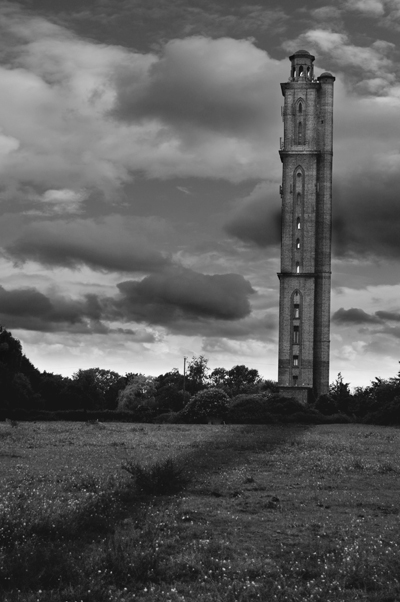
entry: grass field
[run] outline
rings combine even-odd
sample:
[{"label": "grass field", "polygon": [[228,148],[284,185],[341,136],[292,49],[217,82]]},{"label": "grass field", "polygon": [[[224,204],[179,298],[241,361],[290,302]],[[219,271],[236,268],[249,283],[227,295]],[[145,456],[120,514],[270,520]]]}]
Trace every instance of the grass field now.
[{"label": "grass field", "polygon": [[[16,427],[0,422],[0,473],[2,485],[0,508],[0,599],[5,602],[208,601],[246,602],[255,600],[284,602],[308,600],[325,602],[365,600],[391,602],[400,601],[400,429],[360,425],[277,426],[219,426],[58,423],[21,423]],[[145,495],[136,488],[133,477],[120,466],[132,461],[146,468],[169,458],[184,471],[188,484],[174,495]]]}]

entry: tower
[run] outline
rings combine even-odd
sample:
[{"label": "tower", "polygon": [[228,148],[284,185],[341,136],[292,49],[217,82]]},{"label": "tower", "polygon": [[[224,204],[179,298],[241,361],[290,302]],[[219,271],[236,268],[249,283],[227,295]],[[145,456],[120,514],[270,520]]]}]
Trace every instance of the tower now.
[{"label": "tower", "polygon": [[284,125],[284,135],[280,145],[280,155],[283,166],[283,173],[281,189],[282,209],[281,271],[278,275],[280,282],[278,386],[282,395],[294,397],[304,402],[329,392],[330,301],[331,275],[332,143],[333,117],[333,85],[335,78],[327,71],[315,79],[313,62],[316,58],[304,50],[300,50],[290,56],[291,68],[289,81],[281,85],[284,102],[282,114]]}]

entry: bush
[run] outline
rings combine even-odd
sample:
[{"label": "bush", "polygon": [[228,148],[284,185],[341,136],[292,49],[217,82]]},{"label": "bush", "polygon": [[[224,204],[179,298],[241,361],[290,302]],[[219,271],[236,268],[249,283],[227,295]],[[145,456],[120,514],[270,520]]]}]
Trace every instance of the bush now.
[{"label": "bush", "polygon": [[261,394],[252,394],[248,395],[242,394],[233,399],[226,415],[226,422],[233,424],[266,424],[277,423],[277,418],[268,410],[267,399],[268,401],[268,396]]},{"label": "bush", "polygon": [[201,391],[194,396],[179,414],[179,420],[192,423],[202,423],[207,422],[208,418],[212,417],[217,418],[225,418],[229,405],[229,397],[222,389],[216,388],[209,388]]},{"label": "bush", "polygon": [[153,421],[154,423],[161,424],[174,424],[178,422],[178,418],[179,414],[178,412],[165,412],[167,413],[160,414],[155,417]]},{"label": "bush", "polygon": [[285,416],[295,414],[297,413],[302,414],[309,412],[308,408],[299,401],[294,398],[288,398],[275,395],[267,399],[267,405],[268,411],[274,414]]},{"label": "bush", "polygon": [[373,412],[369,412],[365,417],[363,421],[368,424],[389,425],[396,425],[400,424],[400,395],[389,401],[381,404],[378,410]]},{"label": "bush", "polygon": [[336,400],[330,395],[324,395],[320,396],[315,403],[313,408],[322,414],[327,415],[332,415],[338,412],[338,405]]},{"label": "bush", "polygon": [[142,493],[149,495],[167,495],[179,492],[188,481],[181,468],[177,467],[173,460],[170,458],[162,462],[158,462],[149,467],[143,467],[139,464],[134,462],[128,462],[122,465],[122,469],[126,471],[133,476],[137,489]]}]

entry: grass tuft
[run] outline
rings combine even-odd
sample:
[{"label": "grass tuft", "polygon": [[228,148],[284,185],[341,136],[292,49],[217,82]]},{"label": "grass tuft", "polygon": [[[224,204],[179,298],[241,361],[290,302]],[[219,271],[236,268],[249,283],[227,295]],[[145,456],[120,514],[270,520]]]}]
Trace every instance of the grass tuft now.
[{"label": "grass tuft", "polygon": [[137,488],[140,492],[146,495],[154,495],[154,496],[175,494],[182,490],[188,481],[183,469],[177,466],[173,459],[169,458],[167,460],[158,462],[148,467],[144,467],[138,463],[132,461],[123,463],[121,467],[133,477]]}]

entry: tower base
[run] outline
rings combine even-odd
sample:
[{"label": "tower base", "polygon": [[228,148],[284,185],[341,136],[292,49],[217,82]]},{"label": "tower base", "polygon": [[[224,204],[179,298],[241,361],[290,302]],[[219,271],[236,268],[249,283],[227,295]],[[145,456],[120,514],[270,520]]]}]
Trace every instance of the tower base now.
[{"label": "tower base", "polygon": [[295,399],[304,405],[306,405],[311,402],[314,398],[313,391],[311,387],[301,386],[290,386],[278,385],[279,393],[282,397],[291,398]]}]

